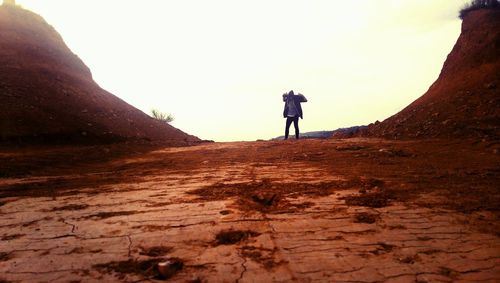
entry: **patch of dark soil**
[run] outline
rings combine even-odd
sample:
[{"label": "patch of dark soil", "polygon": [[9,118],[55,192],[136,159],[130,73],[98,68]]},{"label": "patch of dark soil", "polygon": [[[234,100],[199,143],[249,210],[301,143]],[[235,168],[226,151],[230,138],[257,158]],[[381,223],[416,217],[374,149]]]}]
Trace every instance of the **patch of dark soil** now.
[{"label": "patch of dark soil", "polygon": [[[95,269],[102,273],[109,273],[113,272],[118,273],[119,279],[123,279],[126,274],[137,274],[152,279],[165,280],[170,278],[173,276],[183,268],[184,264],[182,260],[177,258],[164,259],[158,258],[157,259],[139,260],[130,259],[126,261],[115,261],[107,263],[92,265]],[[160,272],[158,263],[166,263]]]},{"label": "patch of dark soil", "polygon": [[241,210],[254,212],[255,211],[259,211],[265,213],[281,214],[284,213],[291,213],[302,210],[306,208],[314,206],[313,202],[292,203],[287,199],[276,194],[263,194],[259,193],[257,194],[248,196],[237,199],[236,203]]},{"label": "patch of dark soil", "polygon": [[81,254],[85,252],[85,249],[82,247],[78,247],[74,248],[70,251],[65,254],[72,254],[76,253],[77,254]]},{"label": "patch of dark soil", "polygon": [[96,172],[95,169],[102,166],[103,171],[109,171],[108,161],[128,157],[142,156],[160,147],[159,146],[147,145],[141,145],[130,143],[124,143],[109,145],[81,146],[12,146],[3,146],[0,142],[0,150],[3,154],[0,158],[0,176],[12,178],[38,175],[41,176],[58,176],[77,172],[81,173]]},{"label": "patch of dark soil", "polygon": [[385,253],[391,252],[395,246],[393,245],[388,244],[383,242],[380,242],[376,244],[380,246],[375,249],[376,250],[371,251],[373,254],[378,255]]},{"label": "patch of dark soil", "polygon": [[249,230],[223,230],[225,231],[220,231],[216,236],[214,245],[231,245],[236,244],[242,241],[252,237],[256,237],[260,235],[260,233]]},{"label": "patch of dark soil", "polygon": [[367,148],[363,146],[350,144],[351,145],[347,145],[337,146],[335,149],[338,151],[357,151]]},{"label": "patch of dark soil", "polygon": [[434,249],[429,249],[427,250],[426,250],[419,252],[427,255],[430,255],[442,252],[442,250]]},{"label": "patch of dark soil", "polygon": [[370,189],[378,187],[383,187],[385,183],[381,180],[373,178],[367,178],[369,179],[360,180],[361,186],[366,189]]},{"label": "patch of dark soil", "polygon": [[279,265],[286,263],[286,261],[276,261],[275,256],[276,251],[277,253],[277,248],[272,249],[268,249],[260,247],[247,246],[243,246],[241,250],[241,256],[252,260],[262,265],[266,270],[270,270]]},{"label": "patch of dark soil", "polygon": [[331,236],[327,237],[327,240],[336,240],[334,241],[340,240],[344,240],[344,237],[340,235],[337,235],[333,237]]},{"label": "patch of dark soil", "polygon": [[193,278],[195,279],[191,279],[186,282],[188,283],[202,283],[203,281],[199,278]]},{"label": "patch of dark soil", "polygon": [[375,223],[378,217],[377,215],[363,212],[364,213],[359,213],[354,216],[355,220],[354,222],[359,223],[364,223],[371,224]]},{"label": "patch of dark soil", "polygon": [[421,236],[417,237],[417,240],[422,241],[428,241],[432,240],[432,237],[426,236]]},{"label": "patch of dark soil", "polygon": [[450,278],[455,279],[457,278],[458,274],[457,272],[447,267],[440,267],[439,274]]},{"label": "patch of dark soil", "polygon": [[116,174],[100,174],[88,175],[77,177],[61,177],[48,179],[44,181],[13,184],[0,186],[0,198],[13,197],[52,197],[73,195],[81,193],[98,193],[102,191],[98,188],[105,185],[125,183],[132,182],[141,177],[135,176],[136,177],[127,176],[114,173]]},{"label": "patch of dark soil", "polygon": [[390,225],[386,227],[391,230],[400,229],[407,229],[406,226],[399,224],[395,225]]},{"label": "patch of dark soil", "polygon": [[112,212],[101,212],[94,214],[85,216],[80,219],[90,219],[99,220],[113,217],[118,216],[131,215],[141,213],[141,211],[116,211]]},{"label": "patch of dark soil", "polygon": [[409,264],[414,264],[418,259],[418,255],[415,255],[411,256],[407,256],[400,258],[398,258],[398,261],[402,263]]},{"label": "patch of dark soil", "polygon": [[495,190],[491,187],[479,187],[476,185],[472,186],[468,187],[463,186],[443,191],[442,195],[447,197],[446,198],[445,206],[452,209],[465,213],[471,213],[477,211],[489,211],[500,212],[500,196],[498,186]]},{"label": "patch of dark soil", "polygon": [[414,155],[404,150],[398,149],[393,149],[381,148],[383,149],[379,149],[379,152],[383,154],[387,155],[391,157],[410,157]]},{"label": "patch of dark soil", "polygon": [[9,261],[7,260],[11,259],[11,257],[10,253],[4,252],[0,252],[0,262],[3,261]]},{"label": "patch of dark soil", "polygon": [[89,252],[92,253],[96,254],[97,253],[101,253],[102,251],[102,249],[91,249],[89,250],[82,247],[78,247],[74,248],[70,251],[65,254],[81,254]]},{"label": "patch of dark soil", "polygon": [[380,245],[384,251],[388,252],[392,251],[395,246],[393,245],[382,242],[379,242],[378,245]]},{"label": "patch of dark soil", "polygon": [[252,200],[255,202],[265,206],[272,206],[277,199],[277,194],[266,194],[268,195],[260,194],[255,194],[251,196]]},{"label": "patch of dark soil", "polygon": [[367,193],[359,195],[354,195],[348,196],[344,198],[347,205],[362,206],[375,208],[379,208],[387,206],[390,204],[391,196],[386,192],[374,192],[370,193]]},{"label": "patch of dark soil", "polygon": [[53,208],[52,211],[65,211],[67,210],[72,211],[81,210],[85,209],[89,207],[89,205],[85,204],[70,204],[65,206],[57,207]]},{"label": "patch of dark soil", "polygon": [[28,227],[35,224],[39,222],[41,220],[35,220],[27,222],[26,222],[22,224],[22,227]]},{"label": "patch of dark soil", "polygon": [[304,195],[316,195],[325,196],[331,194],[338,186],[339,182],[332,182],[313,184],[289,183],[273,183],[268,180],[264,180],[262,181],[245,183],[231,184],[219,183],[195,190],[188,192],[199,196],[198,200],[204,200],[208,201],[221,200],[233,197],[242,196],[247,196],[250,200],[261,198],[262,203],[263,202],[267,201],[262,198],[267,198],[268,203],[274,194],[275,196],[270,204],[274,203],[279,196],[296,197]]},{"label": "patch of dark soil", "polygon": [[10,235],[6,235],[2,236],[1,240],[3,241],[7,241],[17,239],[22,237],[26,235],[24,234],[14,234]]},{"label": "patch of dark soil", "polygon": [[304,183],[277,183],[267,180],[245,183],[231,184],[219,183],[188,192],[199,197],[194,202],[222,200],[230,198],[237,198],[236,203],[241,210],[248,211],[259,211],[269,213],[289,213],[302,210],[315,204],[311,202],[307,202],[296,204],[287,200],[304,196],[314,197],[317,196],[326,196],[331,194],[340,189],[344,189],[361,186],[362,181],[357,179],[346,181],[334,181],[310,184]]},{"label": "patch of dark soil", "polygon": [[151,257],[157,257],[164,256],[171,252],[173,248],[172,247],[162,246],[155,246],[153,247],[146,248],[142,247],[140,249],[142,250],[138,253],[141,255],[145,255]]}]

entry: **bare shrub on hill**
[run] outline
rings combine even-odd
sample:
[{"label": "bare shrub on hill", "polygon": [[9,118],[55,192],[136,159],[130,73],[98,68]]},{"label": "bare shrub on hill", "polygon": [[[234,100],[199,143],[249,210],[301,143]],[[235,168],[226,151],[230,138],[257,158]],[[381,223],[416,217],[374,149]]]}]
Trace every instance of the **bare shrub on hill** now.
[{"label": "bare shrub on hill", "polygon": [[500,4],[498,0],[472,0],[471,2],[467,4],[460,10],[459,15],[460,19],[464,19],[465,16],[470,12],[475,10],[482,9],[495,8],[500,6]]}]

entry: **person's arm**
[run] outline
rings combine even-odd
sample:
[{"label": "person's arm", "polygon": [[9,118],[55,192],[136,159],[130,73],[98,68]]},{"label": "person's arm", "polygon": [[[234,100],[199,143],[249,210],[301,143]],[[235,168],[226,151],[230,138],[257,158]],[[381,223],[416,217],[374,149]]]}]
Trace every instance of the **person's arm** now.
[{"label": "person's arm", "polygon": [[299,93],[298,95],[300,98],[300,102],[307,102],[308,100],[307,99],[303,94]]}]

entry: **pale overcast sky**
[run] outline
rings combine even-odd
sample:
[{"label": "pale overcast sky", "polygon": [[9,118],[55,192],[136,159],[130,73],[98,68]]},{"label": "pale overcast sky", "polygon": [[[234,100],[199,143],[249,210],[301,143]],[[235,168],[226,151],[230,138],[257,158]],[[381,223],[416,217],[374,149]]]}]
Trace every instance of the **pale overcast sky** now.
[{"label": "pale overcast sky", "polygon": [[175,115],[173,125],[200,138],[221,141],[267,139],[283,134],[284,128],[282,93],[292,89],[305,95],[310,101],[303,105],[305,119],[300,121],[301,131],[331,130],[336,128],[367,124],[391,116],[423,94],[436,79],[444,61],[459,36],[461,23],[456,14],[466,0],[341,0],[255,0],[249,1],[227,0],[139,0],[17,0],[19,4],[41,15],[58,30],[71,50],[81,58],[92,71],[94,79],[100,86],[148,114],[152,107]]}]

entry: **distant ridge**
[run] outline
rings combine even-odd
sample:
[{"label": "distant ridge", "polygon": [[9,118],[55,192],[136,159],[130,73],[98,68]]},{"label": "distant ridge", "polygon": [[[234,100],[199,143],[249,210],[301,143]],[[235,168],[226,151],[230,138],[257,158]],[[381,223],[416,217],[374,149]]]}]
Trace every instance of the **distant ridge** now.
[{"label": "distant ridge", "polygon": [[[363,129],[367,127],[368,126],[355,126],[351,127],[345,128],[340,128],[335,130],[329,131],[314,131],[302,133],[300,133],[300,138],[303,139],[326,139],[334,137],[338,137],[342,136],[342,138],[346,138],[351,137]],[[272,139],[270,140],[283,140],[285,136],[280,136]],[[290,135],[289,139],[295,139],[295,135]]]},{"label": "distant ridge", "polygon": [[422,138],[464,138],[499,139],[500,133],[500,8],[491,8],[471,11],[464,17],[461,34],[445,62],[439,77],[432,85],[427,92],[400,112],[380,123],[370,124],[368,128],[358,130],[355,136],[381,137],[393,139]]},{"label": "distant ridge", "polygon": [[78,57],[70,51],[59,34],[39,15],[10,4],[5,4],[0,7],[0,142],[19,142],[36,143],[40,142],[75,143],[93,143],[137,140],[138,141],[153,141],[175,146],[192,144],[200,141],[197,137],[191,136],[167,124],[154,119],[98,86],[93,80],[90,70]]}]

